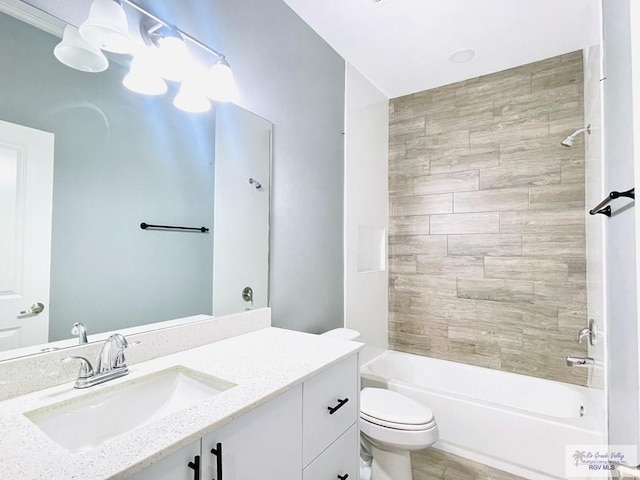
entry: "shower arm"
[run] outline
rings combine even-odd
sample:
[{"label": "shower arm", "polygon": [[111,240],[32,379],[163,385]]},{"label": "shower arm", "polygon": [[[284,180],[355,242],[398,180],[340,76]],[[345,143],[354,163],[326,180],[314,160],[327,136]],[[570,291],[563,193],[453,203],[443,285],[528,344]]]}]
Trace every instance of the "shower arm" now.
[{"label": "shower arm", "polygon": [[588,126],[577,130],[570,135],[570,137],[574,137],[577,135],[585,132],[590,134],[591,132],[591,127],[589,124]]}]

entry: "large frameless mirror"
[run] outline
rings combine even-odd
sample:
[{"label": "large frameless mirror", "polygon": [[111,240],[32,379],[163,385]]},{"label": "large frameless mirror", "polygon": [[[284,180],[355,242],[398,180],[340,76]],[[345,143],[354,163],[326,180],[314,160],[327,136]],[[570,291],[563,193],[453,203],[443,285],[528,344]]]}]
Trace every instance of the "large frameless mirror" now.
[{"label": "large frameless mirror", "polygon": [[52,53],[60,38],[4,13],[0,15],[0,148],[0,359],[78,344],[81,333],[74,324],[83,323],[90,342],[95,334],[152,324],[199,315],[220,315],[268,306],[268,283],[271,123],[232,104],[216,104],[208,113],[188,113],[176,108],[173,101],[179,87],[170,85],[168,95],[152,97],[131,92],[121,84],[129,66],[113,60],[101,73],[84,73],[61,64]]}]

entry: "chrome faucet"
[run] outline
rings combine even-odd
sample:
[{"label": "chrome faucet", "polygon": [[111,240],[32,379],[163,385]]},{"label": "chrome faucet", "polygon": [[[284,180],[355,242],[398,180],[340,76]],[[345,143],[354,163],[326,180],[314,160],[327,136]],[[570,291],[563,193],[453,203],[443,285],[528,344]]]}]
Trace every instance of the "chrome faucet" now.
[{"label": "chrome faucet", "polygon": [[590,357],[580,357],[566,356],[566,362],[567,366],[574,367],[586,367],[595,365],[595,360]]},{"label": "chrome faucet", "polygon": [[86,328],[84,324],[79,322],[75,322],[77,323],[74,323],[71,330],[71,334],[75,336],[78,336],[79,344],[84,344],[88,343],[87,337]]},{"label": "chrome faucet", "polygon": [[75,384],[75,388],[82,389],[103,383],[110,380],[121,377],[129,373],[124,354],[125,349],[138,344],[140,342],[135,342],[129,343],[123,335],[119,334],[112,334],[105,342],[96,363],[96,368],[94,369],[90,361],[84,357],[80,356],[73,356],[65,357],[62,361],[66,363],[72,360],[81,360],[81,365],[80,370]]},{"label": "chrome faucet", "polygon": [[97,361],[96,370],[96,374],[103,374],[121,368],[127,369],[124,355],[124,351],[129,345],[129,344],[123,335],[117,333],[112,335],[106,340],[99,357]]},{"label": "chrome faucet", "polygon": [[581,329],[578,334],[578,343],[582,343],[584,338],[588,338],[589,344],[593,346],[597,345],[597,328],[594,319],[590,319],[587,327]]}]

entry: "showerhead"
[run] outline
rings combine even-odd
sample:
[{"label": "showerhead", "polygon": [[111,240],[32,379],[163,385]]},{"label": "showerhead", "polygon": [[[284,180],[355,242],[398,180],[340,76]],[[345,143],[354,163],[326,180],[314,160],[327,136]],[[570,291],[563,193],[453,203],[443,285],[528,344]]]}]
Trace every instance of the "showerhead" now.
[{"label": "showerhead", "polygon": [[590,123],[587,127],[580,129],[577,130],[570,135],[565,138],[560,144],[566,147],[572,147],[575,140],[575,138],[578,134],[585,133],[591,134],[591,126]]},{"label": "showerhead", "polygon": [[561,145],[568,147],[572,147],[575,139],[573,135],[569,135],[571,136],[567,136],[561,143]]}]

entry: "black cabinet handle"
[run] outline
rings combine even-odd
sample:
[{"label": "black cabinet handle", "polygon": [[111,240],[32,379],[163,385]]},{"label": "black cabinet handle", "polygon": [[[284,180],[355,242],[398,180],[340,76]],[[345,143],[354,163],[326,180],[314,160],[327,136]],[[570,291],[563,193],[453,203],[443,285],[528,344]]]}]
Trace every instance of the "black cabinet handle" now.
[{"label": "black cabinet handle", "polygon": [[338,404],[334,407],[327,407],[329,411],[329,414],[332,415],[348,402],[350,400],[347,398],[343,399],[338,399]]},{"label": "black cabinet handle", "polygon": [[350,476],[347,474],[343,474],[345,475],[339,475],[336,477],[340,480],[345,480]]},{"label": "black cabinet handle", "polygon": [[193,462],[188,462],[188,467],[194,470],[194,480],[200,480],[200,456],[196,455]]},{"label": "black cabinet handle", "polygon": [[216,455],[216,466],[217,478],[212,480],[223,480],[222,465],[222,443],[218,442],[215,448],[211,448],[211,454]]}]

